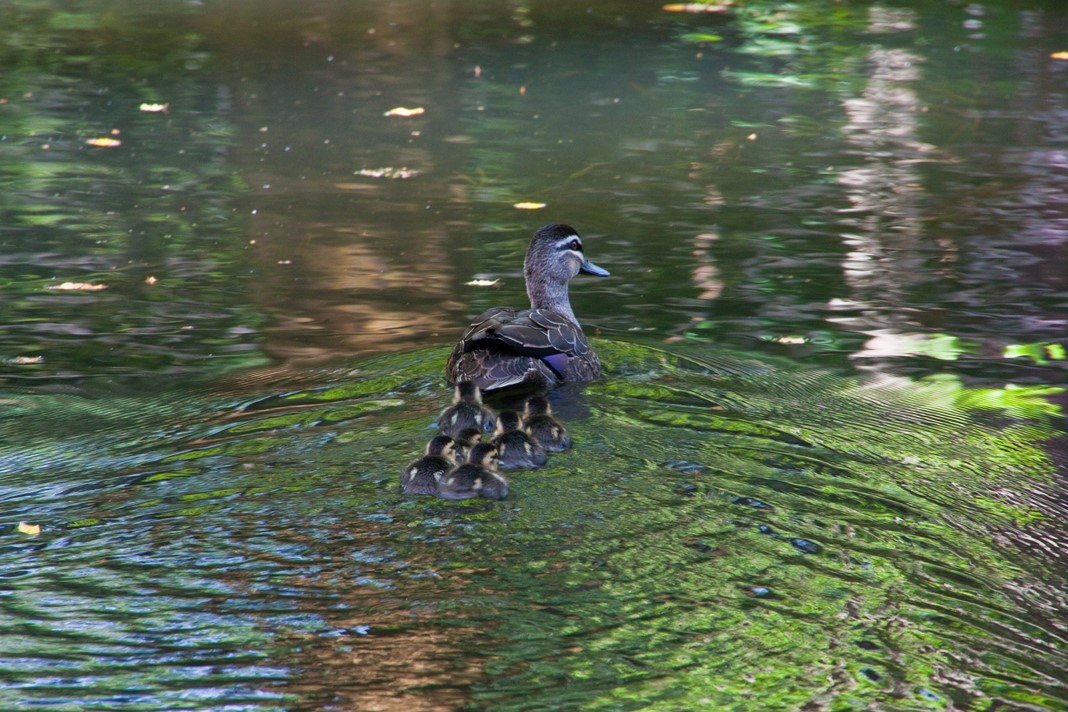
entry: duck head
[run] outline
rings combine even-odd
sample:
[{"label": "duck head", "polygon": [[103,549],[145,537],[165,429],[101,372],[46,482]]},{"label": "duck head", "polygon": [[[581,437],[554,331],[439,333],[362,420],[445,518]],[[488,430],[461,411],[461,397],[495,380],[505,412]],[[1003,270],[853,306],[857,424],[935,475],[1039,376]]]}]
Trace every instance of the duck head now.
[{"label": "duck head", "polygon": [[528,294],[533,308],[551,309],[563,313],[577,323],[570,308],[567,292],[570,280],[580,273],[598,276],[609,276],[609,272],[588,260],[584,253],[581,239],[574,228],[563,224],[551,224],[542,227],[536,231],[530,243],[524,263],[524,272]]}]

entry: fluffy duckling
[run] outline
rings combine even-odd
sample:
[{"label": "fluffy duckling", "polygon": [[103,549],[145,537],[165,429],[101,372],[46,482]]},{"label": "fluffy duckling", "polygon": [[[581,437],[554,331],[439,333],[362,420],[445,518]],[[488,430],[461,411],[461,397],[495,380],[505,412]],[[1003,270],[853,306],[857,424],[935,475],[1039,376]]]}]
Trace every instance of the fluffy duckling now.
[{"label": "fluffy duckling", "polygon": [[498,413],[495,436],[491,442],[497,448],[499,455],[499,463],[501,468],[523,468],[540,467],[547,462],[548,457],[542,445],[532,439],[523,428],[520,416],[516,411],[506,410]]},{"label": "fluffy duckling", "polygon": [[476,428],[472,427],[463,430],[454,438],[457,444],[457,462],[466,462],[471,449],[481,441],[482,431]]},{"label": "fluffy duckling", "polygon": [[447,474],[439,484],[438,496],[447,499],[457,500],[474,498],[479,496],[490,499],[504,499],[508,492],[507,481],[497,472],[498,456],[496,448],[488,443],[479,443],[472,448],[468,462],[461,465]]},{"label": "fluffy duckling", "polygon": [[559,452],[569,449],[572,445],[572,440],[564,427],[551,413],[551,409],[548,399],[539,395],[530,397],[526,402],[523,422],[526,429],[533,440],[539,443],[547,451]]},{"label": "fluffy duckling", "polygon": [[425,455],[414,461],[405,468],[400,477],[401,489],[408,494],[437,494],[440,480],[455,466],[456,454],[456,444],[453,439],[447,436],[439,435],[430,440],[426,447]]},{"label": "fluffy duckling", "polygon": [[491,431],[496,423],[492,411],[485,407],[482,402],[481,392],[474,382],[468,381],[460,381],[456,385],[453,405],[443,410],[438,420],[438,427],[443,434],[452,437],[456,437],[464,430],[468,428],[475,428],[481,431]]}]

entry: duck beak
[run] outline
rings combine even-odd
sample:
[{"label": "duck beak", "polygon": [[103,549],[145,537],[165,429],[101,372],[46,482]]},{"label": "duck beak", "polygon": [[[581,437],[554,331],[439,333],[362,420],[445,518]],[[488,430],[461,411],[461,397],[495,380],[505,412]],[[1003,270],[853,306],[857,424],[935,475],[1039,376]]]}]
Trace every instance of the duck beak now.
[{"label": "duck beak", "polygon": [[596,265],[588,260],[583,260],[579,271],[581,273],[598,276],[610,276],[610,273],[606,270]]}]

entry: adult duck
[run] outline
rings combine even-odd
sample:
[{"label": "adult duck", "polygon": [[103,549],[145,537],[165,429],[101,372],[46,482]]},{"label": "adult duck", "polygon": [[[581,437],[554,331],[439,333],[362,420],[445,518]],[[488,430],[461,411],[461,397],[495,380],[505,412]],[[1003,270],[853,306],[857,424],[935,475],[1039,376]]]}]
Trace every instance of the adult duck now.
[{"label": "adult duck", "polygon": [[531,240],[524,262],[524,275],[531,309],[521,311],[508,307],[494,307],[481,314],[466,330],[447,360],[446,375],[451,383],[472,381],[484,392],[521,386],[545,391],[565,382],[585,382],[597,378],[600,372],[600,361],[589,345],[570,304],[568,290],[570,280],[580,273],[606,277],[610,273],[589,261],[583,251],[582,241],[574,228],[561,224],[550,224],[538,229]]}]

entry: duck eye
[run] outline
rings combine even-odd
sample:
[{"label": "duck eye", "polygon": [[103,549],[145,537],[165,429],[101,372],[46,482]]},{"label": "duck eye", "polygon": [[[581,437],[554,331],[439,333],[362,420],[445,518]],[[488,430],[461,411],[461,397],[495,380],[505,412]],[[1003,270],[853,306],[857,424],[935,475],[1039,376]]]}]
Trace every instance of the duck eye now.
[{"label": "duck eye", "polygon": [[582,249],[581,243],[577,239],[571,241],[568,246],[569,249],[575,251],[581,251]]}]

